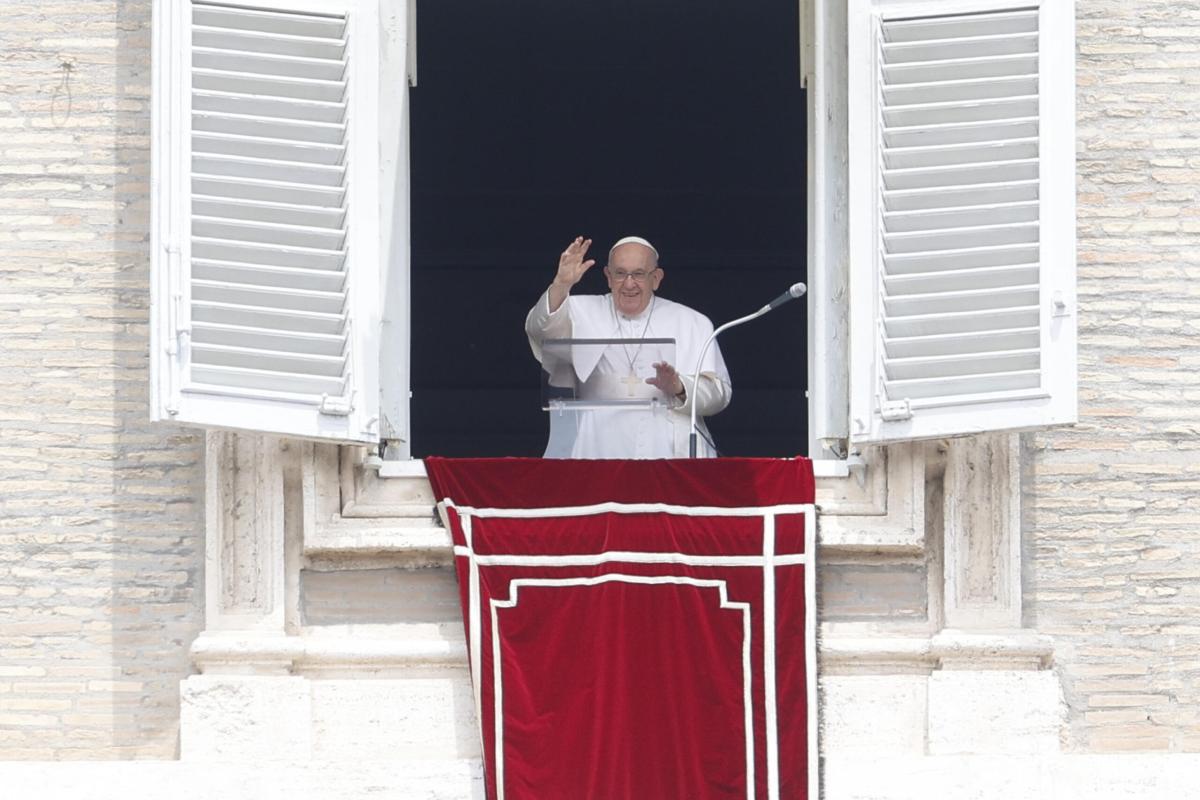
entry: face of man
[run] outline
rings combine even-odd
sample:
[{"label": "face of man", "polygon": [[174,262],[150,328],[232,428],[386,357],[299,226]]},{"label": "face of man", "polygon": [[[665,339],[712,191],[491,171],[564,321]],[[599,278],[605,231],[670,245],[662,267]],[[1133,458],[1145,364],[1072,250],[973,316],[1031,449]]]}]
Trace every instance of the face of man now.
[{"label": "face of man", "polygon": [[605,271],[618,311],[629,316],[635,316],[647,308],[663,277],[663,270],[659,269],[653,250],[633,242],[621,245],[612,251]]}]

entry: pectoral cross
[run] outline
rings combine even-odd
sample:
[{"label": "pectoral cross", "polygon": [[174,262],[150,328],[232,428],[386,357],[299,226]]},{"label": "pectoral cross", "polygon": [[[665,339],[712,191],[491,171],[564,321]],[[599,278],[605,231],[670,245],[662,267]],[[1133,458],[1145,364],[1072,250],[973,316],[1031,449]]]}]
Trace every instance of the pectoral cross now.
[{"label": "pectoral cross", "polygon": [[628,396],[633,397],[635,393],[635,388],[639,386],[642,382],[640,378],[636,375],[631,373],[629,376],[619,379],[623,383],[628,387]]}]

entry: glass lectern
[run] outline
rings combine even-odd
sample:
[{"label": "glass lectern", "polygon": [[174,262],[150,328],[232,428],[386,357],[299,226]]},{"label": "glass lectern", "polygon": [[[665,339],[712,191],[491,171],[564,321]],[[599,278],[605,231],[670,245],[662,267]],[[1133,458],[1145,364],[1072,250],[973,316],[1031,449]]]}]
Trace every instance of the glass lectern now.
[{"label": "glass lectern", "polygon": [[644,422],[645,418],[666,413],[679,402],[646,381],[656,375],[654,364],[663,362],[676,366],[675,340],[671,338],[620,339],[574,339],[547,339],[542,342],[542,408],[550,414],[550,434],[546,457],[566,458],[575,456],[575,443],[582,426],[619,425],[624,428]]}]

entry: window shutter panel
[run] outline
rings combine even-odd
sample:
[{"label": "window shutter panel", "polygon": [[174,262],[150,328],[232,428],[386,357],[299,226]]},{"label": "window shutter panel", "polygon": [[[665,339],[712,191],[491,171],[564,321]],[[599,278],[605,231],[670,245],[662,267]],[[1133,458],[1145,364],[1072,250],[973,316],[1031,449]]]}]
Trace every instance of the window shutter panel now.
[{"label": "window shutter panel", "polygon": [[152,223],[152,417],[199,425],[226,427],[329,440],[378,441],[378,349],[380,309],[378,99],[378,12],[373,0],[254,0],[253,5],[163,0],[155,6],[154,145],[155,218]]},{"label": "window shutter panel", "polygon": [[1020,4],[963,0],[932,4],[852,0],[849,23],[851,342],[851,440],[863,444],[1072,423],[1076,416],[1074,175],[1074,14],[1071,0]]}]

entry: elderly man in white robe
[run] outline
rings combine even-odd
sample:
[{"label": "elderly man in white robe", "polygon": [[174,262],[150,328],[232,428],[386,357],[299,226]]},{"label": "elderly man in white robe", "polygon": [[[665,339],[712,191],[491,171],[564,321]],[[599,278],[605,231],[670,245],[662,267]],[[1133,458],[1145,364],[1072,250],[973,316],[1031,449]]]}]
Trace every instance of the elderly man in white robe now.
[{"label": "elderly man in white robe", "polygon": [[713,329],[711,321],[700,312],[656,295],[664,277],[656,248],[642,237],[624,237],[611,248],[604,270],[611,292],[604,295],[571,295],[571,291],[596,261],[585,257],[593,241],[578,236],[561,254],[555,278],[526,317],[526,330],[534,356],[547,367],[542,345],[546,339],[621,339],[642,342],[657,339],[675,339],[676,364],[653,360],[658,350],[633,344],[609,344],[573,366],[581,399],[604,399],[615,392],[613,386],[635,386],[634,377],[649,374],[636,396],[662,400],[658,410],[595,409],[570,415],[552,430],[545,457],[642,459],[687,457],[692,407],[696,407],[697,426],[701,433],[697,454],[703,457],[716,456],[703,418],[721,412],[730,402],[733,386],[716,341],[707,349],[695,386],[692,382],[701,348]]}]

